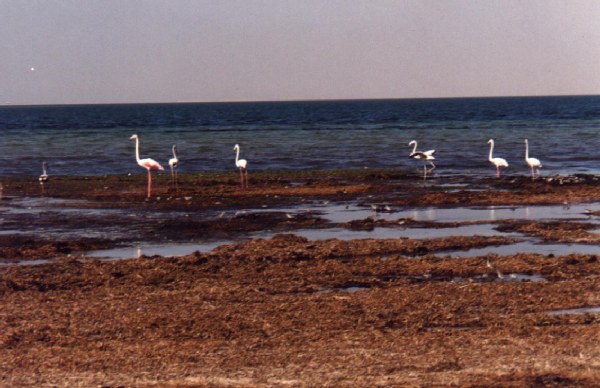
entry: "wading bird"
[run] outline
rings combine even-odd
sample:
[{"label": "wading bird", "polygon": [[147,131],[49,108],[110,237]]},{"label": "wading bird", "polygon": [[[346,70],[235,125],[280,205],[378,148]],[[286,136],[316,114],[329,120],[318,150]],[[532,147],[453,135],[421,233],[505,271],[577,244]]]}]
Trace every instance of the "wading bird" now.
[{"label": "wading bird", "polygon": [[490,146],[489,161],[496,166],[496,177],[500,177],[500,168],[503,167],[508,167],[508,163],[505,159],[496,157],[496,158],[493,157],[494,141],[493,139],[489,139],[487,143],[491,145]]},{"label": "wading bird", "polygon": [[236,151],[236,160],[235,158],[236,167],[240,169],[241,184],[241,188],[244,189],[248,187],[247,165],[247,161],[244,159],[239,159],[240,148],[238,144],[236,144],[233,149]]},{"label": "wading bird", "polygon": [[532,179],[535,179],[536,173],[539,178],[540,173],[539,169],[543,166],[542,165],[539,159],[535,158],[530,158],[529,156],[528,143],[528,139],[524,139],[525,147],[525,159],[528,165],[531,169],[532,177]]},{"label": "wading bird", "polygon": [[45,186],[44,188],[44,183],[48,180],[49,176],[47,172],[47,163],[44,161],[42,164],[43,173],[39,176],[39,182],[41,186],[41,194],[43,197]]},{"label": "wading bird", "polygon": [[177,173],[176,168],[178,165],[178,161],[179,163],[176,153],[176,146],[175,143],[172,147],[173,158],[170,159],[168,163],[170,167],[171,171],[172,179],[175,185],[177,191]]},{"label": "wading bird", "polygon": [[[412,140],[409,144],[409,146],[413,145],[413,150],[409,156],[409,158],[417,160],[421,160],[423,162],[424,174],[424,179],[426,179],[427,173],[429,171],[431,171],[436,168],[435,164],[431,161],[436,159],[433,155],[436,151],[435,150],[421,151],[417,151],[417,144],[416,140]],[[428,171],[427,164],[430,164],[432,167]]]},{"label": "wading bird", "polygon": [[148,178],[148,182],[147,197],[150,198],[151,196],[151,169],[156,168],[154,169],[165,170],[159,163],[154,160],[150,158],[140,159],[139,154],[139,138],[137,134],[135,134],[130,137],[130,140],[135,140],[136,144],[136,160],[139,166],[143,167],[147,170]]},{"label": "wading bird", "polygon": [[46,181],[47,181],[49,177],[47,173],[47,163],[44,161],[42,164],[43,173],[39,176],[39,181],[42,186]]}]

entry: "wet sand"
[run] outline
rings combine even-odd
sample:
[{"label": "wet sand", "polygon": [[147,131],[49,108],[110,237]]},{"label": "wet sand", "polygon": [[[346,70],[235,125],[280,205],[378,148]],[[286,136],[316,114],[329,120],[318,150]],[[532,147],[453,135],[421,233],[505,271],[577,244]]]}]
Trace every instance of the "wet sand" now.
[{"label": "wet sand", "polygon": [[[167,175],[155,178],[155,197],[145,201],[145,177],[53,178],[44,188],[45,199],[91,200],[77,206],[93,209],[116,209],[101,221],[106,224],[139,227],[123,214],[146,211],[164,212],[165,217],[148,217],[136,238],[184,241],[199,237],[234,238],[250,231],[271,230],[278,236],[221,246],[210,252],[170,258],[153,257],[116,261],[91,260],[78,254],[82,251],[121,244],[130,238],[70,237],[58,240],[29,235],[3,235],[0,241],[0,258],[5,261],[54,258],[49,264],[0,267],[0,346],[2,353],[0,376],[3,385],[164,386],[363,386],[388,385],[596,386],[600,384],[600,321],[597,313],[565,314],[559,310],[600,306],[600,264],[596,254],[559,256],[524,253],[510,256],[487,255],[474,258],[449,258],[444,252],[511,243],[519,238],[500,236],[460,236],[430,239],[309,240],[293,235],[295,229],[311,228],[317,231],[335,227],[357,230],[398,225],[429,228],[451,228],[467,224],[426,222],[407,219],[387,221],[372,218],[334,224],[313,213],[290,214],[276,209],[319,201],[364,204],[388,204],[392,207],[551,204],[563,205],[600,200],[600,184],[594,176],[550,177],[533,181],[525,177],[485,178],[437,178],[424,182],[417,175],[400,172],[368,170],[251,174],[249,191],[239,191],[235,174],[180,175],[179,192],[169,187]],[[572,220],[540,221],[502,220],[497,228],[554,242],[598,244],[593,217],[590,223]],[[44,216],[24,215],[24,227],[88,227],[93,218],[52,213]],[[4,200],[41,195],[39,184],[30,178],[3,179]],[[166,217],[173,211],[215,212],[215,217],[182,220]],[[268,209],[263,213],[234,213],[247,208]]]}]

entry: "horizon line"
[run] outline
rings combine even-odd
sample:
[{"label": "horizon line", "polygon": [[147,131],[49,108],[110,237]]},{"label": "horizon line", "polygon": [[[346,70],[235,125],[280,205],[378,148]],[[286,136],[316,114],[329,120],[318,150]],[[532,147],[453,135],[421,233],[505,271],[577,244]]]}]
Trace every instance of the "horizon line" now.
[{"label": "horizon line", "polygon": [[31,107],[74,106],[103,105],[156,105],[179,104],[203,104],[250,103],[274,103],[297,102],[322,102],[367,101],[406,100],[434,100],[467,99],[479,99],[526,98],[565,97],[591,97],[600,96],[600,94],[559,94],[537,95],[534,94],[530,95],[501,95],[467,96],[425,97],[392,97],[370,98],[329,98],[297,99],[278,99],[274,100],[268,99],[241,99],[187,100],[144,102],[105,102],[65,103],[44,103],[22,104],[14,104],[10,102],[1,103],[0,107]]}]

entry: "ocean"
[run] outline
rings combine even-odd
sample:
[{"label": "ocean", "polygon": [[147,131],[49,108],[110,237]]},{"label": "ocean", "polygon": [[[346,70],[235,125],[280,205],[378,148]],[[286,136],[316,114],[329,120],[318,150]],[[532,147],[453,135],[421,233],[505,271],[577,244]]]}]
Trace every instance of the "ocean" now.
[{"label": "ocean", "polygon": [[42,161],[48,161],[50,175],[88,176],[114,174],[144,173],[135,161],[134,143],[128,139],[134,133],[139,134],[141,158],[153,157],[167,168],[172,145],[177,144],[180,172],[195,173],[218,171],[235,171],[233,146],[240,144],[241,158],[248,159],[248,171],[269,170],[308,170],[385,168],[420,171],[422,164],[407,158],[412,149],[407,143],[417,139],[420,150],[437,149],[434,176],[453,176],[494,175],[495,169],[488,161],[489,147],[486,140],[493,138],[495,142],[494,156],[505,158],[510,165],[502,173],[508,175],[528,175],[529,171],[524,159],[524,138],[529,139],[530,155],[543,161],[542,175],[586,173],[600,174],[600,96],[569,96],[565,97],[516,97],[492,98],[424,99],[267,102],[48,106],[0,106],[0,176],[36,176],[40,174]]}]

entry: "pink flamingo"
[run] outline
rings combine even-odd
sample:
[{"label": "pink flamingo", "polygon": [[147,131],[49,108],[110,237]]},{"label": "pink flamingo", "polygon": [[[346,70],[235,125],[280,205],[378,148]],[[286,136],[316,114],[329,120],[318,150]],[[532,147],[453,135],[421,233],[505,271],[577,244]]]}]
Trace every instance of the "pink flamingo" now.
[{"label": "pink flamingo", "polygon": [[130,137],[130,140],[136,140],[136,160],[138,165],[146,169],[148,174],[148,186],[147,197],[150,198],[151,196],[151,169],[153,168],[161,170],[165,169],[156,161],[150,158],[140,159],[139,154],[139,138],[137,134],[135,134]]}]

